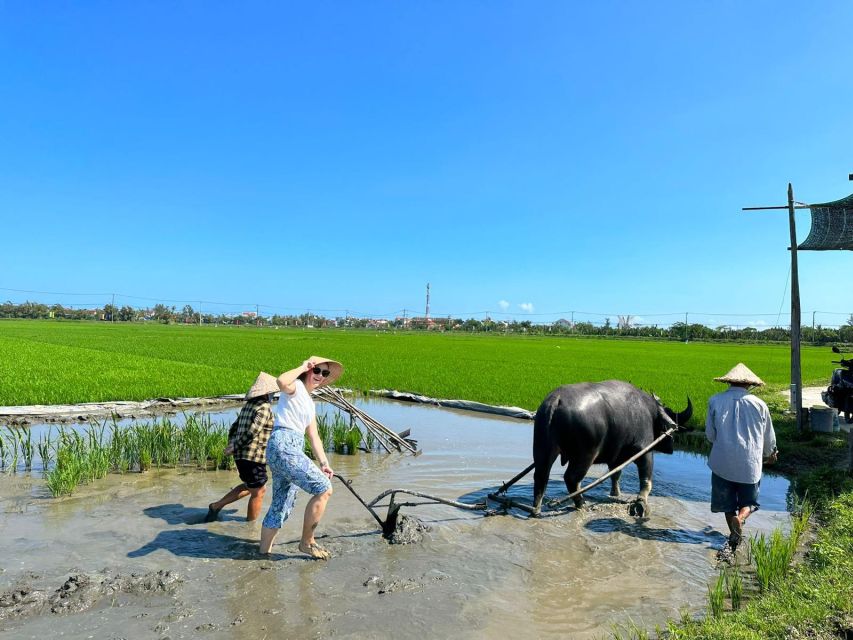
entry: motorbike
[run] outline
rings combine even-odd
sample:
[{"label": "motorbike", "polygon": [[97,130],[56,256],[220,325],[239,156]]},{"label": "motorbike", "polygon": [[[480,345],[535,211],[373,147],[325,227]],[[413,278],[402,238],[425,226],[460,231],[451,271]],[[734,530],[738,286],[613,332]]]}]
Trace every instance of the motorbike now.
[{"label": "motorbike", "polygon": [[[853,423],[853,358],[842,358],[832,363],[842,365],[833,371],[830,383],[826,390],[821,395],[824,403],[828,406],[837,410],[839,414],[843,414],[847,423]],[[833,346],[832,351],[838,354],[844,355],[837,347]]]}]

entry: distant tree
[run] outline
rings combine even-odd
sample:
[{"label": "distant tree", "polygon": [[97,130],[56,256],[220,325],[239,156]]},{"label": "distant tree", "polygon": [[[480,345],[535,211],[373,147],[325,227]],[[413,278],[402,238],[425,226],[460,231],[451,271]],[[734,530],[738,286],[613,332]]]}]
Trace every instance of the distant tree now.
[{"label": "distant tree", "polygon": [[111,321],[118,317],[118,310],[115,306],[111,304],[104,305],[103,314],[103,319],[106,321]]},{"label": "distant tree", "polygon": [[136,313],[132,307],[126,305],[121,307],[118,311],[118,316],[117,316],[120,321],[131,321],[135,319]]},{"label": "distant tree", "polygon": [[167,323],[172,320],[172,312],[169,308],[162,304],[158,304],[154,306],[152,314],[155,319],[163,323]]},{"label": "distant tree", "polygon": [[197,321],[197,316],[192,306],[188,304],[183,307],[183,308],[179,316],[180,321],[184,323],[193,323]]}]

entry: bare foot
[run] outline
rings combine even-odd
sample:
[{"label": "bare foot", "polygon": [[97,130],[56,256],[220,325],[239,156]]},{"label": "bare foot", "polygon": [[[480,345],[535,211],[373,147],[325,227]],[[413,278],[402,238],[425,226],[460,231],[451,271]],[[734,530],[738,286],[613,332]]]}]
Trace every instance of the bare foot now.
[{"label": "bare foot", "polygon": [[734,553],[742,539],[743,528],[743,524],[739,516],[735,516],[731,522],[731,528],[732,532],[729,538],[729,545]]},{"label": "bare foot", "polygon": [[217,520],[220,509],[215,509],[212,503],[208,506],[208,511],[203,521],[207,523],[213,522]]},{"label": "bare foot", "polygon": [[331,553],[316,543],[312,543],[308,544],[300,542],[298,547],[300,551],[308,555],[314,559],[321,560],[327,560],[331,558]]}]

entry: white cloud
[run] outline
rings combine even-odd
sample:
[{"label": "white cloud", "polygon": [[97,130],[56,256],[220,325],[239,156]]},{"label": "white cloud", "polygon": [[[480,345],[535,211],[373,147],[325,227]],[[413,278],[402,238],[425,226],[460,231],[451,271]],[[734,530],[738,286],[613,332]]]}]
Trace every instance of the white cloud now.
[{"label": "white cloud", "polygon": [[518,304],[521,309],[521,310],[527,313],[531,313],[534,311],[534,307],[532,303],[527,302],[525,303]]},{"label": "white cloud", "polygon": [[499,300],[498,305],[502,311],[506,311],[510,306],[509,302],[505,300]]}]

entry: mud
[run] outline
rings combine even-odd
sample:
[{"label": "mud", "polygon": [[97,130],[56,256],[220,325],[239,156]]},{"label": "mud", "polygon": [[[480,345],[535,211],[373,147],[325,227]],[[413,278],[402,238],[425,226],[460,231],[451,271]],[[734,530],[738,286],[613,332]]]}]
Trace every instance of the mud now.
[{"label": "mud", "polygon": [[31,583],[25,580],[11,590],[0,594],[0,620],[11,618],[19,618],[47,613],[54,614],[79,613],[87,610],[98,604],[102,599],[120,594],[144,595],[166,593],[173,593],[181,579],[171,572],[161,570],[140,575],[131,574],[127,575],[122,574],[110,575],[106,571],[92,574],[80,573],[72,574],[56,589],[52,592],[34,587]]},{"label": "mud", "polygon": [[[609,482],[591,491],[585,510],[535,521],[518,512],[489,517],[443,505],[403,506],[397,523],[421,534],[417,544],[389,544],[366,509],[337,484],[317,537],[334,556],[327,562],[313,562],[297,550],[306,495],[300,494],[293,514],[280,533],[271,558],[258,558],[259,523],[245,522],[246,500],[224,508],[217,523],[202,524],[208,505],[238,483],[236,473],[173,469],[112,476],[80,489],[69,498],[51,499],[39,475],[0,474],[0,594],[31,612],[0,618],[0,639],[55,637],[58,619],[65,638],[247,638],[281,637],[388,638],[489,638],[499,634],[523,638],[605,637],[614,623],[632,621],[651,627],[686,610],[695,615],[704,609],[708,583],[716,578],[715,555],[726,539],[723,517],[709,513],[710,473],[703,457],[681,453],[657,456],[649,519],[629,518],[626,504],[638,491],[635,468],[625,470],[622,502],[609,499]],[[373,400],[361,403],[366,412],[398,430],[410,427],[425,451],[420,457],[378,454],[329,455],[331,463],[367,500],[394,486],[454,500],[477,502],[529,464],[532,441],[531,422]],[[786,499],[788,482],[768,475],[761,484],[762,509],[748,519],[747,535],[787,526]],[[83,576],[69,592],[94,590],[97,600],[79,612],[51,613],[50,601],[71,576]],[[181,578],[169,590],[111,590],[108,580],[117,576],[156,576],[162,571]],[[566,495],[556,464],[547,491],[549,499]],[[510,494],[529,501],[533,482],[523,479]],[[35,440],[50,427],[33,425]],[[594,466],[588,480],[606,471]]]},{"label": "mud", "polygon": [[399,517],[392,533],[387,538],[390,544],[405,545],[419,543],[423,541],[425,533],[432,529],[415,517],[403,515]]}]

